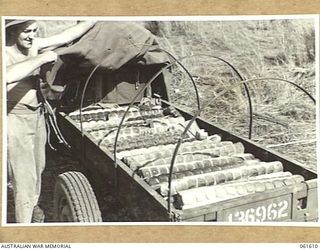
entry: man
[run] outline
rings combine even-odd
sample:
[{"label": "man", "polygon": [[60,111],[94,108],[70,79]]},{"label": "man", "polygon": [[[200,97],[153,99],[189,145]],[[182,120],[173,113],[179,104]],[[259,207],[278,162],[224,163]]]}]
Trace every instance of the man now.
[{"label": "man", "polygon": [[42,210],[37,205],[41,187],[41,174],[45,166],[45,154],[46,132],[45,122],[43,114],[42,106],[38,99],[39,83],[39,67],[45,64],[57,61],[57,54],[49,49],[55,48],[70,42],[87,32],[95,23],[94,21],[86,22],[81,22],[67,29],[61,33],[47,38],[40,38],[36,37],[38,26],[37,22],[33,20],[6,20],[6,72],[7,94],[7,111],[8,119],[7,123],[8,133],[8,172],[14,193],[16,222],[21,223],[30,223],[37,214],[43,214]]}]

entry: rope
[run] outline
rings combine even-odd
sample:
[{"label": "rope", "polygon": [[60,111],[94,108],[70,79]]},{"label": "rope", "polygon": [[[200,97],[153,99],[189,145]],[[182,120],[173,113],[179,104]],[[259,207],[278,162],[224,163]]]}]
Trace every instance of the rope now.
[{"label": "rope", "polygon": [[58,143],[64,144],[67,148],[71,148],[71,147],[67,142],[63,136],[59,128],[55,114],[55,111],[54,111],[49,103],[43,95],[39,84],[37,90],[39,100],[42,103],[41,108],[43,109],[45,120],[47,131],[47,141],[49,146],[52,150],[57,151],[57,150],[51,143],[51,129],[52,129],[58,141]]}]

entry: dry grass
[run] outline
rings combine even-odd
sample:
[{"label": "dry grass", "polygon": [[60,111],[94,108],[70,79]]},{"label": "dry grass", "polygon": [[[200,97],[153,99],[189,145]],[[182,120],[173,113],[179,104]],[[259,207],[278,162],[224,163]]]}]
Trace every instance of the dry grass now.
[{"label": "dry grass", "polygon": [[[248,79],[252,78],[271,77],[286,79],[297,83],[315,97],[315,64],[314,28],[312,20],[269,20],[265,21],[185,22],[162,22],[157,24],[157,35],[162,46],[179,57],[203,54],[202,56],[192,57],[182,61],[196,81],[200,94],[202,104],[206,107],[202,116],[234,133],[244,136],[248,136],[248,102],[243,88],[239,86],[231,90],[222,97],[212,103],[212,98],[232,84],[236,84],[239,80],[228,66],[207,55],[213,55],[223,58],[231,63]],[[314,169],[316,168],[316,147],[315,106],[306,95],[293,86],[283,82],[271,81],[258,81],[248,83],[253,102],[254,117],[253,140],[282,153]],[[174,72],[176,76],[172,86],[173,90],[171,95],[175,103],[188,107],[196,107],[195,93],[190,80],[178,67]]]}]

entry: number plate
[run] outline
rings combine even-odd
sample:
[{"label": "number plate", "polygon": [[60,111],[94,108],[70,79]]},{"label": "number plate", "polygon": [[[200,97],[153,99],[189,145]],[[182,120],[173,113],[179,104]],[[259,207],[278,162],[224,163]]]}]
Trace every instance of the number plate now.
[{"label": "number plate", "polygon": [[291,195],[287,195],[279,197],[248,204],[228,209],[221,211],[222,221],[235,222],[256,222],[279,221],[283,221],[291,219]]}]

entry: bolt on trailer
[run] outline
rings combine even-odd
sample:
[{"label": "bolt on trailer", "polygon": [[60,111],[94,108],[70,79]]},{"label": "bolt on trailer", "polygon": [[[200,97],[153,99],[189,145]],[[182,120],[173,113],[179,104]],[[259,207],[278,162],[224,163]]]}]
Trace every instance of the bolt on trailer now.
[{"label": "bolt on trailer", "polygon": [[[124,221],[202,221],[235,222],[300,221],[314,221],[318,220],[317,207],[317,174],[295,161],[258,145],[251,140],[234,134],[201,118],[200,114],[204,107],[200,107],[200,103],[196,85],[189,71],[179,60],[152,41],[148,45],[123,52],[111,46],[96,64],[79,63],[79,58],[66,60],[65,66],[56,79],[60,80],[67,75],[68,85],[60,101],[60,106],[57,115],[59,126],[66,141],[71,147],[72,152],[79,158],[85,168],[83,172],[70,171],[60,175],[56,184],[54,198],[54,211],[57,221],[66,222],[99,222],[107,216],[102,208],[113,204],[104,204],[116,202],[119,209],[125,208],[125,215],[117,220]],[[194,114],[174,105],[170,102],[169,87],[172,80],[171,68],[178,66],[189,75],[197,97],[198,109]],[[230,66],[239,77],[239,83],[246,87],[250,80],[245,80],[233,65],[221,58],[214,57]],[[133,42],[142,36],[132,37],[130,31],[126,41]],[[76,72],[75,76],[70,77],[71,72]],[[232,87],[220,93],[227,93]]]}]

